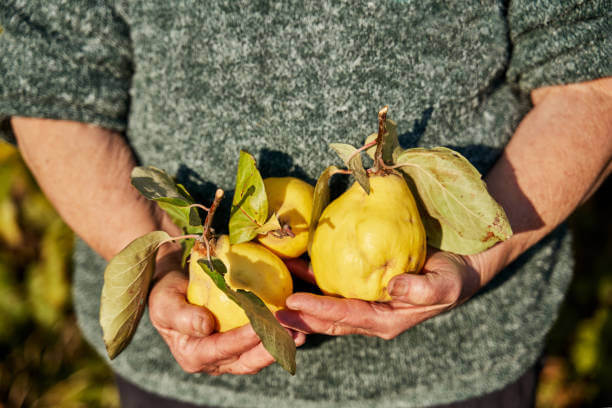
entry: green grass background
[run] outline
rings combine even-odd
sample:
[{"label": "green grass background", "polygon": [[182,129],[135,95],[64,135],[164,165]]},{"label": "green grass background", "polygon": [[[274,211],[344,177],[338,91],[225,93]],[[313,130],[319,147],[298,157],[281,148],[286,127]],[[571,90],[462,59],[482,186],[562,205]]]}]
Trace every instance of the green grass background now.
[{"label": "green grass background", "polygon": [[[111,372],[82,338],[76,325],[70,297],[70,254],[72,249],[73,235],[48,203],[24,165],[17,151],[10,145],[0,142],[0,407],[118,407],[119,403]],[[597,407],[612,405],[612,350],[609,346],[612,339],[612,223],[609,212],[612,201],[612,180],[608,180],[593,197],[572,216],[569,223],[575,235],[576,270],[570,293],[556,325],[550,334],[537,396],[537,407]]]}]

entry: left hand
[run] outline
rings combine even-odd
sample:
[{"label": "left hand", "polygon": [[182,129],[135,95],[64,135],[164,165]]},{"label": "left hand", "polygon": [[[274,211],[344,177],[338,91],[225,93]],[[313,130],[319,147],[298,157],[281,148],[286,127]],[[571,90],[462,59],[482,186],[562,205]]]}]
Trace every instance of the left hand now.
[{"label": "left hand", "polygon": [[[277,312],[277,317],[284,326],[305,333],[320,333],[330,335],[360,334],[388,339],[392,339],[406,330],[428,319],[453,308],[466,300],[480,289],[482,280],[474,257],[458,255],[446,252],[435,252],[426,260],[423,270],[420,274],[400,274],[389,282],[388,290],[393,299],[389,302],[372,302],[354,299],[315,295],[308,293],[293,293],[286,301],[287,309]],[[286,262],[289,268],[295,275],[314,282],[312,272],[303,260],[297,259]]]}]

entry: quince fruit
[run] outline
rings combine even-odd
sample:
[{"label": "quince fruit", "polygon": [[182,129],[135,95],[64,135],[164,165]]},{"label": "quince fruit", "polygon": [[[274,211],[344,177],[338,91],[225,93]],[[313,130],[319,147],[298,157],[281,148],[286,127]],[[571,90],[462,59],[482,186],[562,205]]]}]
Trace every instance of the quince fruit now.
[{"label": "quince fruit", "polygon": [[[285,307],[285,299],[293,292],[293,282],[289,271],[281,259],[263,246],[253,242],[247,242],[234,245],[230,245],[228,235],[222,235],[216,241],[211,241],[211,253],[225,264],[227,271],[224,277],[228,286],[235,290],[240,289],[251,291],[261,299],[273,313]],[[223,332],[248,324],[249,321],[243,309],[225,295],[215,284],[196,261],[207,258],[206,248],[201,243],[197,242],[190,254],[189,281],[187,292],[187,298],[190,303],[203,306],[209,309],[216,319],[216,331]]]},{"label": "quince fruit", "polygon": [[321,290],[327,294],[373,301],[391,301],[387,288],[388,283],[394,276],[404,273],[418,273],[422,268],[426,255],[426,235],[414,198],[403,177],[395,173],[384,175],[374,175],[369,177],[371,193],[367,194],[358,183],[354,183],[348,190],[326,207],[321,216],[314,234],[311,252],[312,267],[316,281]]},{"label": "quince fruit", "polygon": [[314,187],[299,179],[292,177],[284,177],[276,178],[272,177],[263,180],[267,196],[270,212],[276,213],[284,231],[290,231],[288,235],[280,236],[274,232],[263,235],[258,235],[257,240],[263,245],[282,258],[297,258],[306,251],[308,242],[308,233],[310,225],[314,191]]}]

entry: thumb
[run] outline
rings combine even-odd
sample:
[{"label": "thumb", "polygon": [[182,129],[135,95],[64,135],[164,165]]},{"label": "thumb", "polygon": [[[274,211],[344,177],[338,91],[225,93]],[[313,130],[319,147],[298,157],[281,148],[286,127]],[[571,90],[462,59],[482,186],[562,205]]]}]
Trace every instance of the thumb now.
[{"label": "thumb", "polygon": [[387,290],[393,299],[408,304],[422,306],[444,303],[446,296],[446,290],[441,291],[437,281],[439,281],[436,276],[409,274],[401,274],[392,279],[389,284]]},{"label": "thumb", "polygon": [[151,322],[158,331],[163,331],[172,330],[193,337],[204,337],[209,335],[215,330],[215,319],[211,312],[204,307],[191,304],[187,302],[186,295],[188,281],[182,272],[176,271],[165,274],[155,285],[150,294],[148,303]]},{"label": "thumb", "polygon": [[423,268],[424,274],[405,274],[399,275],[390,281],[388,288],[389,293],[394,299],[413,305],[455,305],[464,301],[480,289],[482,279],[480,274],[466,257],[442,251],[438,251],[428,258]]}]

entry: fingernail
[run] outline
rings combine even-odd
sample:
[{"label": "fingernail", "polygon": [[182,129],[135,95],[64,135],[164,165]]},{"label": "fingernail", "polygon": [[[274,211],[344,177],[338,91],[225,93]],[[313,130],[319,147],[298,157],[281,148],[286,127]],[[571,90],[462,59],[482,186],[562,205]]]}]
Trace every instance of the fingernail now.
[{"label": "fingernail", "polygon": [[194,319],[193,326],[196,332],[200,334],[204,334],[204,319],[202,315],[198,313],[197,312],[193,318]]},{"label": "fingernail", "polygon": [[405,294],[407,290],[407,286],[404,282],[396,280],[395,281],[391,281],[388,286],[388,291],[391,296],[398,296],[403,295]]},{"label": "fingernail", "polygon": [[292,336],[297,347],[302,346],[306,341],[306,335],[305,333],[297,332],[294,331],[292,335]]},{"label": "fingernail", "polygon": [[210,330],[207,317],[202,315],[203,314],[197,314],[195,317],[196,321],[194,325],[194,326],[199,333],[199,334],[204,335],[208,335],[210,332]]},{"label": "fingernail", "polygon": [[278,310],[276,314],[277,319],[285,326],[294,330],[300,331],[305,332],[303,331],[308,331],[308,327],[303,321],[296,313],[286,310]]},{"label": "fingernail", "polygon": [[286,300],[286,304],[287,308],[294,310],[299,310],[301,309],[299,299],[297,301],[296,298],[293,296],[289,296]]}]

